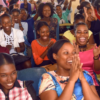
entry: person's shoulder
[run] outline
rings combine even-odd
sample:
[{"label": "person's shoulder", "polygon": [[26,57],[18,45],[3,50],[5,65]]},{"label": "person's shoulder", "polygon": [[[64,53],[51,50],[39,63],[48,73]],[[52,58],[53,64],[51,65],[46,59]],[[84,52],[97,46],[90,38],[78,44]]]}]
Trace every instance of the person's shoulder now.
[{"label": "person's shoulder", "polygon": [[49,71],[49,72],[42,74],[42,78],[45,79],[50,79],[51,81],[52,77],[51,75],[55,74],[54,73],[54,71]]},{"label": "person's shoulder", "polygon": [[20,29],[12,28],[12,30],[18,32],[22,32]]},{"label": "person's shoulder", "polygon": [[87,44],[87,46],[89,50],[94,48],[95,46],[95,44]]},{"label": "person's shoulder", "polygon": [[28,23],[26,22],[21,22],[22,25],[23,23],[23,25]]},{"label": "person's shoulder", "polygon": [[56,41],[54,38],[51,38],[51,41],[57,42]]},{"label": "person's shoulder", "polygon": [[31,46],[33,47],[34,45],[34,47],[38,46],[39,42],[38,44],[37,39],[36,39],[32,41]]},{"label": "person's shoulder", "polygon": [[72,32],[69,30],[68,30],[64,32],[64,34],[68,34]]}]

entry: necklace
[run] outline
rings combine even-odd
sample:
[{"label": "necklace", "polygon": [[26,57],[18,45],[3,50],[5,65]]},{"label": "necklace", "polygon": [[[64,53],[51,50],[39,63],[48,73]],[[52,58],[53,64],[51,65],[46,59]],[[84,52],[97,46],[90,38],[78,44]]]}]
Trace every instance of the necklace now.
[{"label": "necklace", "polygon": [[[79,46],[80,51],[85,51],[86,51],[87,45],[83,45],[85,46]],[[82,50],[82,49],[83,49],[84,50]]]},{"label": "necklace", "polygon": [[43,45],[40,43],[38,39],[37,40],[37,41],[39,44],[40,45],[43,47],[47,47],[49,44],[51,40],[51,39],[50,37],[49,42],[47,45]]}]

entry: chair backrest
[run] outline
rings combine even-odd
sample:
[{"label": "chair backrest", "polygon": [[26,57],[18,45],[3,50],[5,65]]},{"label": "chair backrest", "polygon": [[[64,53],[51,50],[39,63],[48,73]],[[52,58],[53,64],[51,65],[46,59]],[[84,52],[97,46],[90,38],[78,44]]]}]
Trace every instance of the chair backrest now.
[{"label": "chair backrest", "polygon": [[38,83],[40,78],[43,73],[46,73],[46,70],[45,69],[40,67],[40,68],[33,67],[35,68],[30,68],[19,71],[18,72],[17,79],[24,81],[26,81],[30,80],[34,81],[33,86],[38,96]]}]

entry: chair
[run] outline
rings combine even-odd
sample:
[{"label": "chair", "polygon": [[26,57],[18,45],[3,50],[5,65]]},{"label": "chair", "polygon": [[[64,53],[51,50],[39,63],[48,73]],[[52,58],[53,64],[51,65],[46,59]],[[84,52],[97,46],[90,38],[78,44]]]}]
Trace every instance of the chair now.
[{"label": "chair", "polygon": [[40,78],[43,73],[46,73],[46,70],[43,68],[39,68],[33,67],[35,68],[30,68],[19,71],[18,72],[17,79],[24,81],[26,81],[30,80],[34,81],[33,86],[35,90],[37,95],[38,95],[38,83]]}]

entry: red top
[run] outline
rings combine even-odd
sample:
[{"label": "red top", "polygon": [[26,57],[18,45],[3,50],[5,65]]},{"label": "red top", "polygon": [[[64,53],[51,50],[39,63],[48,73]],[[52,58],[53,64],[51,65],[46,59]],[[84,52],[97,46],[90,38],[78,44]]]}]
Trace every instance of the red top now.
[{"label": "red top", "polygon": [[[37,39],[35,40],[33,40],[31,44],[32,52],[34,60],[36,65],[40,65],[44,60],[49,60],[47,56],[45,56],[43,60],[40,56],[44,53],[48,46],[49,45],[45,46],[42,46]],[[51,38],[50,43],[52,40],[55,44],[56,40]]]},{"label": "red top", "polygon": [[8,53],[9,55],[9,50],[5,47],[1,47],[0,45],[0,53]]},{"label": "red top", "polygon": [[98,14],[97,9],[95,9],[95,13],[98,20],[99,19],[100,21],[100,14]]}]

